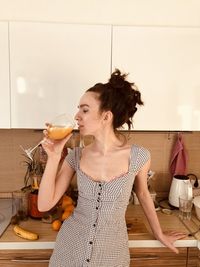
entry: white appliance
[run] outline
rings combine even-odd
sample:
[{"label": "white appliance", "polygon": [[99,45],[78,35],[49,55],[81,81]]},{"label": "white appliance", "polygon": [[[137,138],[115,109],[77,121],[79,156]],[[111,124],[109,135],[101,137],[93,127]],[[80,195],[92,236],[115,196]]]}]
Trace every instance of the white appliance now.
[{"label": "white appliance", "polygon": [[12,199],[10,198],[11,199],[7,198],[9,199],[0,199],[0,238],[1,236],[6,229],[10,223],[12,215]]},{"label": "white appliance", "polygon": [[175,175],[172,180],[172,181],[169,194],[169,204],[173,206],[174,207],[179,208],[179,197],[182,195],[187,195],[188,199],[191,199],[193,196],[193,190],[192,185],[188,176],[184,175]]}]

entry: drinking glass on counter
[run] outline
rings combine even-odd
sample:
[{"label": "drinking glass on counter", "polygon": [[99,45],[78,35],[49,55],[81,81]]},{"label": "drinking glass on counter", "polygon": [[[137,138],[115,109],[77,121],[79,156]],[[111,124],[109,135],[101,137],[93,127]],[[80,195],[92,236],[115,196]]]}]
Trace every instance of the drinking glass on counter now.
[{"label": "drinking glass on counter", "polygon": [[20,190],[17,190],[12,192],[12,199],[13,211],[13,215],[17,215],[20,216],[21,219],[27,219],[28,215],[28,192],[24,192]]},{"label": "drinking glass on counter", "polygon": [[187,195],[181,195],[179,198],[179,217],[183,220],[190,220],[191,218],[191,216],[193,204],[192,198]]},{"label": "drinking glass on counter", "polygon": [[[53,119],[52,121],[48,123],[47,127],[48,137],[51,139],[56,140],[60,140],[64,138],[70,134],[74,128],[75,126],[75,122],[69,115],[65,114],[61,114]],[[20,146],[30,159],[33,160],[32,155],[32,154],[37,147],[42,144],[43,140],[37,144],[37,145],[32,148],[25,149],[21,146]]]}]

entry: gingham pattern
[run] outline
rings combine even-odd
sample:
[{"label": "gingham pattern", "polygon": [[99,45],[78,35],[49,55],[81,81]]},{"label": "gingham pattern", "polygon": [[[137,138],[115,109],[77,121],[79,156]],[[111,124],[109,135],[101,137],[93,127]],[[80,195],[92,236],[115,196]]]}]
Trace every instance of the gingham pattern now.
[{"label": "gingham pattern", "polygon": [[128,172],[108,182],[96,182],[79,168],[80,155],[82,150],[78,147],[71,151],[66,158],[71,167],[77,172],[77,179],[79,196],[77,206],[71,216],[65,220],[57,236],[56,244],[50,262],[50,267],[128,267],[130,260],[128,246],[128,238],[125,219],[125,214],[135,177],[135,175],[150,157],[149,151],[142,147],[134,145],[131,148],[130,159],[130,163]]}]

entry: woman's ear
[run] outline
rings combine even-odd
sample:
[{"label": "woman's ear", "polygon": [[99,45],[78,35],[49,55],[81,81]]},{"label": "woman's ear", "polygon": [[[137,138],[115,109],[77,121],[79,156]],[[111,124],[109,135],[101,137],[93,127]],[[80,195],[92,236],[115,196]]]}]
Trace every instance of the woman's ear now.
[{"label": "woman's ear", "polygon": [[103,120],[106,122],[111,122],[113,118],[113,115],[111,111],[106,111],[104,115]]}]

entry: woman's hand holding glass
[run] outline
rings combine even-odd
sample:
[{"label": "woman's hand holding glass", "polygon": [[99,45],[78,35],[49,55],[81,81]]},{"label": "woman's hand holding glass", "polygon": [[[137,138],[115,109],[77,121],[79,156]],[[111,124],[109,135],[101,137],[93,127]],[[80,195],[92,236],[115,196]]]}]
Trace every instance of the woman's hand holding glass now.
[{"label": "woman's hand holding glass", "polygon": [[72,131],[75,126],[75,122],[71,119],[65,114],[62,114],[54,119],[51,123],[46,123],[47,128],[43,131],[44,135],[44,138],[42,142],[42,145],[46,152],[48,156],[58,155],[60,156],[67,141],[71,138],[72,134]]},{"label": "woman's hand holding glass", "polygon": [[44,135],[43,141],[42,142],[42,146],[49,157],[54,156],[61,156],[63,149],[68,140],[70,139],[73,134],[71,133],[70,133],[66,136],[61,139],[53,139],[49,134],[49,130],[48,130],[51,126],[51,125],[47,123],[47,129],[43,131]]},{"label": "woman's hand holding glass", "polygon": [[[49,155],[54,152],[53,151],[59,154],[60,150],[64,148],[65,143],[69,140],[72,134],[71,133],[75,126],[75,123],[72,118],[71,118],[66,114],[62,114],[58,116],[50,123],[46,124],[47,127],[45,131],[44,129],[44,134],[45,136],[43,140],[38,143],[33,147],[32,147],[25,149],[21,144],[20,146],[21,148],[32,161],[33,161],[33,154],[35,150],[38,146],[42,145],[48,155]],[[62,141],[57,141],[60,140]]]}]

